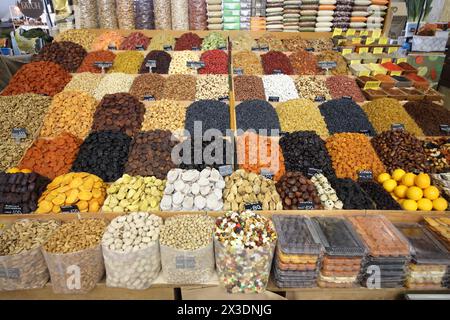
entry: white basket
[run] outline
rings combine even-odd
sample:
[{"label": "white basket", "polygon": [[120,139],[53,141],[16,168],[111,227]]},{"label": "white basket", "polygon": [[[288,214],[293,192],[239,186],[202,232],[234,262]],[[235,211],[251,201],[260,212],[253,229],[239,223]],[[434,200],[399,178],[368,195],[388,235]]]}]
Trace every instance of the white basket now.
[{"label": "white basket", "polygon": [[445,51],[448,38],[448,32],[439,32],[434,36],[416,36],[418,35],[413,36],[412,45],[412,51],[427,52],[441,52]]}]

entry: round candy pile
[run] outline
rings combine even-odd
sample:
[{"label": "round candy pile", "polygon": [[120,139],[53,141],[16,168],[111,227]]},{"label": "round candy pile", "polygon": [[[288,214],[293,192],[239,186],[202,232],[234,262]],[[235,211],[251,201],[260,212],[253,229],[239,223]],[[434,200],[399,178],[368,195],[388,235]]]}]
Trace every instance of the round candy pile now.
[{"label": "round candy pile", "polygon": [[316,188],[311,180],[307,179],[302,173],[296,172],[286,172],[286,174],[277,182],[276,187],[279,194],[283,202],[283,209],[288,210],[295,210],[302,209],[301,205],[306,205],[304,208],[311,210],[316,209],[323,209],[320,198],[318,195]]}]

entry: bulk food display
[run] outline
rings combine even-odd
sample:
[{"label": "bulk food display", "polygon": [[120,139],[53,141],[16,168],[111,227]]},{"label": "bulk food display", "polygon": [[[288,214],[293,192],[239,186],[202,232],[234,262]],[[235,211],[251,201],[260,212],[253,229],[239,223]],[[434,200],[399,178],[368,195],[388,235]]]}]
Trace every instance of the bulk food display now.
[{"label": "bulk food display", "polygon": [[[441,96],[406,60],[398,45],[385,45],[383,36],[367,29],[383,23],[384,15],[374,17],[373,10],[384,12],[387,1],[268,1],[259,20],[253,18],[251,1],[116,1],[96,0],[94,4],[81,1],[82,13],[95,6],[99,16],[84,16],[82,26],[102,29],[76,29],[60,34],[28,63],[21,67],[0,94],[0,118],[3,128],[0,136],[0,224],[0,296],[6,291],[43,288],[49,282],[56,294],[87,294],[99,286],[104,290],[123,290],[132,297],[133,292],[163,285],[176,288],[188,286],[219,285],[230,293],[258,293],[320,287],[330,293],[377,288],[397,290],[443,290],[449,286],[450,270],[448,202],[450,198],[450,115]],[[227,32],[238,27],[242,30],[325,32],[338,28],[333,37],[324,34]],[[377,282],[371,275],[380,272]],[[377,43],[366,44],[367,37]],[[208,29],[216,31],[182,31]]]}]

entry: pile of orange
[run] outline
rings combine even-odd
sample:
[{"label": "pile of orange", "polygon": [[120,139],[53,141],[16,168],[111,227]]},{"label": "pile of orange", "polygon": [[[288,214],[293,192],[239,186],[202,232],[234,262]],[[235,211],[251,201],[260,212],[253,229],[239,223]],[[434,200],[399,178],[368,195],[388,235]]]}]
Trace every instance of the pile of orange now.
[{"label": "pile of orange", "polygon": [[380,174],[377,179],[379,183],[383,185],[384,189],[389,192],[394,199],[401,205],[404,210],[413,211],[419,210],[422,211],[429,211],[433,210],[440,211],[445,211],[449,205],[444,198],[440,196],[440,192],[438,188],[431,185],[431,179],[429,175],[424,173],[416,174],[409,172],[408,173],[401,169],[395,169],[392,173],[393,174],[385,173]]}]

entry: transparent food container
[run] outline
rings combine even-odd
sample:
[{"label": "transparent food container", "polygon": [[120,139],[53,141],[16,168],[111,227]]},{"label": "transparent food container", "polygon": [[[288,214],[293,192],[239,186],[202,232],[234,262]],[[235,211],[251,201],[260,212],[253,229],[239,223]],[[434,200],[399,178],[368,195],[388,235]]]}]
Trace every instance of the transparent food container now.
[{"label": "transparent food container", "polygon": [[262,247],[257,247],[253,249],[239,249],[229,246],[225,246],[215,239],[215,245],[216,265],[220,283],[226,288],[229,293],[259,293],[264,292],[267,286],[271,268],[276,242],[273,242]]},{"label": "transparent food container", "polygon": [[168,283],[177,284],[198,284],[207,283],[210,279],[214,271],[214,257],[213,242],[204,247],[194,250],[189,250],[175,249],[164,245],[160,245],[161,253],[162,271],[164,277]]},{"label": "transparent food container", "polygon": [[40,247],[28,251],[20,254],[4,256],[0,256],[0,291],[5,291],[22,290],[42,288],[49,280],[49,274],[46,263],[41,251]]},{"label": "transparent food container", "polygon": [[57,253],[50,253],[42,249],[50,274],[53,292],[59,294],[84,294],[89,292],[94,289],[96,285],[103,277],[105,270],[101,245],[100,245],[80,251],[72,253],[61,254]]},{"label": "transparent food container", "polygon": [[138,290],[143,290],[149,288],[153,282],[158,276],[161,269],[161,262],[159,244],[157,242],[146,248],[133,252],[117,252],[109,249],[105,246],[102,247],[106,271],[106,285],[109,287],[117,287]]}]

